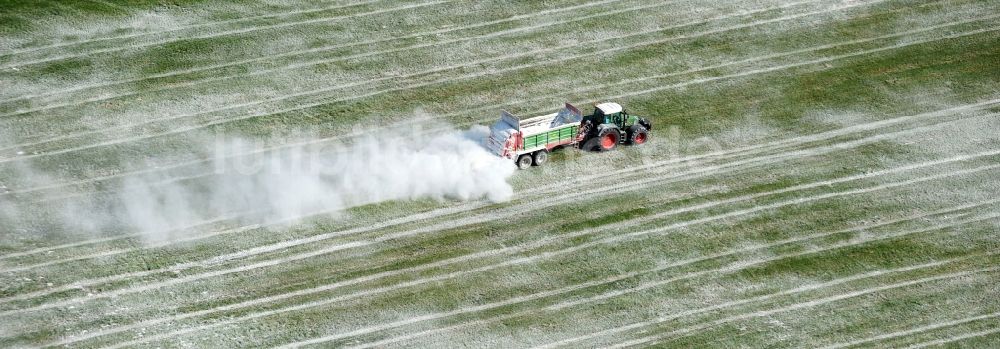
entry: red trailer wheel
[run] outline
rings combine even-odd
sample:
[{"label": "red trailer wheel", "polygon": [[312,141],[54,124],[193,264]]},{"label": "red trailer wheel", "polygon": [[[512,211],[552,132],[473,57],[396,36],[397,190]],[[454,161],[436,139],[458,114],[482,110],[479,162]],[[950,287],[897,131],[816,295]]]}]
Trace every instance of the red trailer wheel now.
[{"label": "red trailer wheel", "polygon": [[530,168],[533,162],[533,160],[531,154],[523,154],[517,159],[516,164],[519,169],[526,169]]}]

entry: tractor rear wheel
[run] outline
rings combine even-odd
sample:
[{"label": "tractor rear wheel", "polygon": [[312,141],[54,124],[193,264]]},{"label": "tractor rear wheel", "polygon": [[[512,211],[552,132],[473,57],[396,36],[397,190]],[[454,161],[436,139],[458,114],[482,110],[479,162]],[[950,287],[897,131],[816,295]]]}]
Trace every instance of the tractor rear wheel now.
[{"label": "tractor rear wheel", "polygon": [[619,130],[615,127],[607,127],[600,130],[597,137],[599,141],[599,146],[601,151],[609,151],[615,149],[621,140],[621,134]]},{"label": "tractor rear wheel", "polygon": [[646,143],[648,140],[648,130],[644,126],[640,125],[632,125],[628,130],[628,140],[629,144],[634,145],[640,145]]},{"label": "tractor rear wheel", "polygon": [[533,164],[536,166],[541,166],[547,162],[548,156],[548,151],[544,149],[538,151],[534,153],[533,158]]},{"label": "tractor rear wheel", "polygon": [[520,156],[516,162],[518,168],[521,169],[527,169],[531,167],[533,160],[531,155],[529,154],[524,154]]}]

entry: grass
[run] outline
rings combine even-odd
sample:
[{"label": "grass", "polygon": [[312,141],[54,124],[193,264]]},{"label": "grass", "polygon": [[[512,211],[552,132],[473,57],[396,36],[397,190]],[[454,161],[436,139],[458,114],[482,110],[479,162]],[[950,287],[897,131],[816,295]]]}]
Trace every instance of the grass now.
[{"label": "grass", "polygon": [[[997,11],[994,2],[893,0],[782,20],[835,5],[819,2],[737,15],[733,13],[783,5],[780,1],[714,2],[691,0],[660,7],[649,1],[622,1],[480,26],[483,22],[585,4],[581,1],[455,3],[368,14],[353,19],[281,26],[285,23],[373,12],[408,3],[385,1],[278,17],[238,19],[339,5],[309,1],[274,3],[133,2],[116,6],[80,0],[40,6],[10,0],[1,25],[0,67],[35,60],[44,62],[0,70],[0,79],[12,86],[1,93],[2,159],[14,156],[15,145],[66,137],[22,148],[37,157],[0,163],[0,183],[17,190],[108,175],[120,177],[1,197],[0,224],[17,228],[0,233],[0,346],[275,346],[331,336],[322,346],[382,345],[404,347],[500,346],[528,347],[567,339],[567,346],[603,346],[651,337],[642,344],[663,347],[813,347],[871,339],[865,346],[903,346],[970,335],[951,344],[980,348],[997,340],[995,321],[973,321],[881,339],[873,337],[998,311],[995,270],[951,278],[943,277],[997,265],[996,169],[956,174],[996,163],[996,154],[899,171],[899,167],[996,150],[996,108],[919,119],[778,148],[739,153],[735,149],[998,98],[1000,36],[994,31],[939,41],[941,36],[999,27],[993,17],[928,31],[704,69],[699,68],[978,18]],[[60,223],[61,204],[106,205],[117,200],[121,181],[135,171],[207,158],[206,139],[216,133],[259,137],[280,146],[287,133],[307,128],[322,137],[339,136],[356,126],[389,126],[421,111],[456,125],[491,123],[500,107],[522,115],[554,109],[564,99],[579,104],[623,94],[626,109],[654,120],[653,143],[603,154],[582,154],[570,148],[556,153],[546,167],[517,172],[510,180],[518,195],[510,202],[473,204],[446,200],[391,201],[352,207],[336,215],[317,215],[289,225],[256,228],[155,247],[134,236],[62,248],[57,245],[133,233],[126,225],[87,234]],[[208,162],[161,170],[163,179],[188,177],[186,186],[211,186],[215,178]],[[213,258],[350,229],[359,231],[218,261]],[[925,40],[917,44],[749,75],[741,73]],[[240,227],[246,222],[227,220],[177,232],[191,236]],[[159,78],[144,77],[276,55],[281,57]],[[133,16],[155,15],[166,27],[127,26]],[[889,173],[790,191],[784,189],[881,171]],[[588,16],[592,18],[501,35],[491,33]],[[312,91],[322,92],[201,114],[205,111]],[[385,39],[380,42],[291,55],[286,52]],[[635,48],[570,59],[562,58],[630,44]],[[468,25],[473,27],[419,37],[392,38]],[[670,161],[717,151],[725,154],[689,161]],[[265,28],[232,35],[211,35],[254,26]],[[604,12],[649,5],[649,9],[608,15]],[[872,291],[842,300],[823,300],[859,291]],[[581,176],[595,176],[582,184],[568,181]],[[832,196],[882,185],[888,188]],[[585,43],[562,49],[546,49],[575,42]],[[82,282],[89,286],[49,291]],[[139,35],[75,44],[82,40]],[[930,176],[941,178],[900,185]]]}]

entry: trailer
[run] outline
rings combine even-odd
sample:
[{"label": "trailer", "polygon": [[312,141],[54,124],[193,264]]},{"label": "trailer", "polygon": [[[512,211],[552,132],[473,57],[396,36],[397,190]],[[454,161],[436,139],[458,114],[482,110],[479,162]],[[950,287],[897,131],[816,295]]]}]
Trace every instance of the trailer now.
[{"label": "trailer", "polygon": [[501,111],[501,118],[490,127],[490,135],[486,141],[486,147],[498,156],[514,160],[519,168],[526,169],[533,165],[540,166],[547,162],[549,153],[554,149],[566,146],[572,146],[591,151],[605,151],[614,149],[618,144],[640,145],[646,143],[651,125],[645,118],[629,115],[618,103],[607,103],[595,104],[595,112],[584,117],[579,109],[567,102],[559,112],[523,119],[505,111]]}]

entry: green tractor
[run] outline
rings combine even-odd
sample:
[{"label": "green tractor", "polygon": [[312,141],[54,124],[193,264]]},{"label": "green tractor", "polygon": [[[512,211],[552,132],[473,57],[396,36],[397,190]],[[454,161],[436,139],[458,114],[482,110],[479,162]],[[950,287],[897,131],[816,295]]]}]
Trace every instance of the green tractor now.
[{"label": "green tractor", "polygon": [[595,110],[593,114],[583,117],[580,130],[581,139],[581,149],[591,151],[606,151],[615,149],[619,144],[640,145],[648,141],[651,124],[648,120],[634,115],[630,115],[617,103],[608,102],[595,105]]}]

